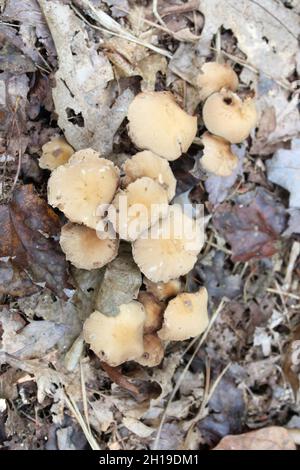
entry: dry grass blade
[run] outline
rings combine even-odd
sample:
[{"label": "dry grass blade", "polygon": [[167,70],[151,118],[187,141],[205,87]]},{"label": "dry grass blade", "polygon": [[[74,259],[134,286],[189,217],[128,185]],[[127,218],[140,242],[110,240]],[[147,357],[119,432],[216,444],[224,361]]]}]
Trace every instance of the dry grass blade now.
[{"label": "dry grass blade", "polygon": [[92,15],[102,27],[98,27],[93,25],[83,17],[77,9],[72,5],[73,9],[80,18],[86,23],[93,28],[101,31],[121,38],[135,43],[150,49],[157,53],[162,55],[170,59],[172,58],[172,54],[163,49],[160,48],[138,38],[131,33],[129,33],[123,28],[119,24],[103,11],[98,10],[93,6],[89,0],[82,0],[82,3],[93,13]]},{"label": "dry grass blade", "polygon": [[195,350],[191,356],[185,367],[179,377],[171,395],[168,401],[160,422],[156,437],[154,442],[153,449],[157,450],[163,426],[167,415],[168,409],[181,385],[183,381],[185,376],[198,352],[201,347],[206,339],[212,327],[223,307],[225,303],[225,299],[223,298],[220,303],[216,311],[212,317],[206,330],[200,338]]},{"label": "dry grass blade", "polygon": [[90,424],[89,423],[88,404],[87,399],[85,382],[83,369],[82,365],[82,361],[80,361],[80,371],[81,385],[82,397],[84,413],[87,426],[89,433],[91,434]]},{"label": "dry grass blade", "polygon": [[67,392],[65,390],[65,401],[70,410],[76,419],[82,430],[86,438],[92,449],[93,450],[101,450],[100,447],[97,442],[90,430],[79,410],[76,403],[75,402],[72,398],[73,397],[68,396]]}]

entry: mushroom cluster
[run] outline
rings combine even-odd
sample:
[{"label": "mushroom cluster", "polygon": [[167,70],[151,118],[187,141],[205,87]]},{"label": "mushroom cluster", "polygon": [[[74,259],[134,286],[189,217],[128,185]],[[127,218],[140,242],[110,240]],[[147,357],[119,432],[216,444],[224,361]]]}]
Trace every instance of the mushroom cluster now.
[{"label": "mushroom cluster", "polygon": [[[186,215],[180,206],[170,204],[176,193],[176,179],[168,162],[179,158],[193,142],[197,129],[197,118],[189,115],[179,107],[169,92],[145,92],[137,95],[128,108],[128,132],[133,142],[141,150],[126,160],[121,169],[92,149],[85,149],[75,152],[63,138],[56,138],[44,146],[40,166],[51,171],[48,183],[48,202],[63,213],[69,221],[61,228],[60,245],[67,258],[76,268],[88,270],[101,268],[118,256],[119,240],[131,243],[133,259],[145,277],[146,290],[141,290],[136,300],[118,306],[111,316],[97,310],[90,315],[83,325],[84,338],[98,357],[112,366],[116,366],[132,359],[143,365],[152,367],[160,363],[164,355],[164,346],[167,341],[188,339],[201,333],[207,325],[207,294],[205,288],[194,294],[183,292],[180,277],[186,274],[193,268],[204,242],[199,222]],[[184,227],[181,234],[177,230]]]},{"label": "mushroom cluster", "polygon": [[144,366],[153,367],[160,364],[164,356],[165,345],[170,341],[180,341],[195,337],[204,332],[208,325],[207,305],[208,299],[207,290],[201,287],[198,292],[192,293],[180,292],[175,296],[169,297],[170,293],[175,293],[173,280],[170,285],[159,283],[155,287],[151,284],[151,288],[160,293],[164,292],[164,301],[160,301],[151,291],[141,291],[137,300],[120,306],[118,316],[107,316],[98,311],[93,312],[84,323],[83,334],[85,340],[96,355],[111,366],[117,366],[127,361],[132,360]]},{"label": "mushroom cluster", "polygon": [[202,137],[202,143],[204,147],[201,163],[205,170],[219,176],[230,176],[238,164],[238,157],[231,151],[231,144],[236,144],[240,143],[248,137],[251,131],[255,126],[257,120],[257,116],[254,98],[246,97],[243,101],[236,92],[239,83],[237,75],[228,64],[222,64],[215,62],[208,62],[203,65],[200,75],[197,78],[200,99],[204,101],[202,115],[203,113],[203,121],[208,131]]}]

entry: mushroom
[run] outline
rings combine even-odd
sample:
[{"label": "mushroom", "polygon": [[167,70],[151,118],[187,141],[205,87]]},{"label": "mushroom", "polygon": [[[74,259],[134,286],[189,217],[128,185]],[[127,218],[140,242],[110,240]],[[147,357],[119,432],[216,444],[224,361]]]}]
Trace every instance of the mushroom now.
[{"label": "mushroom", "polygon": [[62,250],[66,255],[66,259],[70,261],[76,268],[90,270],[100,268],[102,267],[111,261],[117,256],[119,243],[119,239],[99,239],[96,231],[83,225],[79,225],[69,222],[61,229],[60,243]]},{"label": "mushroom", "polygon": [[144,352],[143,337],[143,329],[145,318],[145,313],[143,305],[136,301],[119,306],[119,314],[116,316],[107,316],[98,311],[91,314],[84,324],[83,329],[83,333],[85,341],[90,344],[90,347],[101,360],[112,366],[117,366],[129,360],[136,360],[140,358]]},{"label": "mushroom", "polygon": [[113,201],[112,206],[108,212],[108,219],[112,224],[115,230],[119,234],[122,239],[129,241],[133,241],[162,217],[164,217],[168,210],[168,203],[167,192],[160,184],[148,177],[142,177],[129,184],[127,188],[119,191]]},{"label": "mushroom", "polygon": [[231,151],[231,146],[229,142],[220,137],[212,135],[208,132],[205,132],[202,137],[202,141],[204,146],[203,156],[200,161],[204,169],[216,175],[221,176],[230,176],[234,170],[237,166],[239,161],[237,156]]},{"label": "mushroom", "polygon": [[139,178],[144,176],[149,177],[156,181],[166,189],[168,196],[168,201],[172,200],[175,195],[176,187],[176,179],[173,174],[168,161],[162,158],[150,151],[143,151],[136,154],[130,159],[127,160],[123,166],[125,174],[124,182],[125,186]]},{"label": "mushroom", "polygon": [[197,131],[197,118],[188,114],[179,107],[171,93],[167,92],[144,92],[138,94],[131,103],[128,110],[129,130],[129,136],[138,148],[149,150],[168,160],[175,160],[180,157],[182,153],[186,152],[192,143]]},{"label": "mushroom", "polygon": [[157,332],[160,339],[170,341],[178,341],[185,340],[189,338],[197,336],[204,332],[208,325],[208,319],[207,308],[208,296],[206,288],[201,288],[197,293],[180,293],[173,299],[169,303],[164,313],[164,320],[162,329]]},{"label": "mushroom", "polygon": [[204,104],[203,111],[203,120],[205,125],[210,132],[227,140],[231,143],[239,143],[248,137],[251,130],[255,125],[257,120],[255,101],[249,97],[242,101],[238,95],[226,89],[223,89],[219,92],[214,93],[208,97]]},{"label": "mushroom", "polygon": [[95,229],[98,221],[97,210],[100,205],[109,204],[112,200],[119,184],[119,169],[115,167],[111,161],[100,157],[98,153],[91,149],[85,149],[75,153],[65,165],[61,165],[52,172],[48,182],[48,202],[53,206],[61,210],[72,222],[81,223],[91,228]]},{"label": "mushroom", "polygon": [[192,219],[185,214],[179,205],[169,206],[169,211],[166,218],[158,222],[133,243],[133,258],[143,274],[149,279],[154,282],[167,282],[172,279],[175,279],[189,272],[197,261],[197,257],[204,243],[204,236],[199,222]]},{"label": "mushroom", "polygon": [[197,77],[197,84],[200,89],[199,91],[200,99],[204,100],[210,95],[215,92],[219,91],[223,88],[230,89],[228,90],[236,91],[238,87],[239,83],[237,74],[234,71],[229,64],[221,64],[217,62],[205,62],[201,69],[201,73]]},{"label": "mushroom", "polygon": [[175,296],[182,290],[182,282],[178,279],[173,279],[166,283],[161,282],[155,283],[144,277],[144,283],[148,292],[154,295],[159,301],[163,301]]},{"label": "mushroom", "polygon": [[74,149],[68,144],[64,138],[60,137],[56,137],[51,140],[42,146],[42,155],[39,160],[39,166],[43,169],[47,169],[51,171],[55,169],[59,166],[67,163],[70,158],[74,153]]},{"label": "mushroom", "polygon": [[144,307],[146,314],[146,318],[144,326],[144,334],[149,334],[155,332],[161,328],[162,320],[162,316],[164,305],[155,298],[151,293],[145,292],[140,292],[138,296],[138,301],[142,303]]},{"label": "mushroom", "polygon": [[152,367],[156,366],[160,364],[164,357],[164,348],[162,342],[159,337],[155,334],[148,334],[144,336],[143,341],[144,352],[140,358],[135,361],[143,366]]}]

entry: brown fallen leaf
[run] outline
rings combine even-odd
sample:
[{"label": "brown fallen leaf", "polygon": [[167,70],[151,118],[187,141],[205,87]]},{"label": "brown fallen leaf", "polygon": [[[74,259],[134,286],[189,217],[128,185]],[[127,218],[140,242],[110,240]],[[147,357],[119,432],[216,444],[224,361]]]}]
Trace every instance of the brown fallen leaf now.
[{"label": "brown fallen leaf", "polygon": [[251,259],[258,259],[271,256],[277,252],[279,247],[278,244],[279,236],[285,228],[286,222],[286,213],[285,209],[281,204],[277,203],[274,197],[262,188],[258,188],[254,194],[248,194],[248,202],[244,204],[236,203],[232,206],[229,202],[219,205],[213,216],[213,224],[231,246],[233,254],[232,261],[247,261]]},{"label": "brown fallen leaf", "polygon": [[281,427],[272,426],[236,436],[225,436],[213,450],[284,450],[296,450],[296,447],[287,430]]},{"label": "brown fallen leaf", "polygon": [[6,270],[1,269],[1,274],[6,273],[12,281],[11,286],[7,277],[4,283],[0,285],[0,293],[15,295],[27,295],[36,290],[34,283],[48,287],[59,296],[64,297],[64,289],[67,285],[67,264],[64,256],[61,251],[56,238],[60,230],[59,218],[43,199],[36,194],[32,185],[24,185],[15,190],[11,201],[6,205],[0,205],[0,256],[2,263],[1,268],[5,266],[5,262],[9,262]]}]

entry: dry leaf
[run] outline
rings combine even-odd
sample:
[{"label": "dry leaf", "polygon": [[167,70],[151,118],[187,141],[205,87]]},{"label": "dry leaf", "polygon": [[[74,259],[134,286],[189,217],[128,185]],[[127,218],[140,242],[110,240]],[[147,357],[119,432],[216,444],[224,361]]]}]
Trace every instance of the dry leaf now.
[{"label": "dry leaf", "polygon": [[55,76],[57,85],[53,89],[53,98],[58,118],[58,125],[63,131],[69,143],[77,150],[90,147],[104,154],[111,152],[114,136],[127,113],[127,109],[133,97],[133,93],[128,88],[118,97],[112,96],[107,84],[114,78],[111,64],[102,52],[96,50],[95,46],[90,41],[83,22],[75,15],[69,6],[49,0],[38,0],[46,19],[53,37],[59,61],[59,68]]},{"label": "dry leaf", "polygon": [[[32,285],[29,281],[35,282],[44,287],[48,287],[59,296],[65,296],[64,289],[67,285],[66,279],[67,275],[67,265],[56,238],[60,230],[59,218],[46,202],[35,193],[32,185],[25,185],[16,189],[9,204],[0,206],[0,256],[3,261],[9,261],[8,269],[14,268],[11,278],[13,282],[12,289],[8,281],[0,287],[0,292],[16,295],[32,293]],[[19,280],[17,289],[14,280],[21,270],[23,283]]]},{"label": "dry leaf", "polygon": [[264,77],[258,81],[258,97],[256,104],[260,117],[257,125],[258,129],[252,144],[250,154],[267,155],[272,153],[280,147],[282,147],[282,143],[290,140],[298,136],[300,132],[300,116],[298,107],[299,95],[295,94],[290,100],[290,94],[273,81]]},{"label": "dry leaf", "polygon": [[226,436],[221,441],[213,450],[268,450],[272,451],[277,450],[296,450],[296,447],[288,432],[285,428],[272,426],[274,427],[269,427],[236,436]]},{"label": "dry leaf", "polygon": [[121,248],[118,257],[108,265],[105,271],[104,277],[97,295],[95,304],[97,310],[106,315],[118,315],[118,306],[128,303],[137,298],[142,281],[141,273],[134,262],[131,254],[125,250],[121,253]]},{"label": "dry leaf", "polygon": [[288,190],[290,194],[289,206],[292,208],[296,208],[300,209],[300,194],[299,190],[300,176],[300,139],[295,139],[292,143],[290,150],[286,149],[281,149],[276,152],[271,160],[267,161],[268,179]]},{"label": "dry leaf", "polygon": [[262,73],[268,74],[278,80],[290,76],[294,70],[298,45],[297,40],[300,30],[298,17],[292,10],[285,8],[282,3],[271,0],[257,0],[253,1],[243,0],[201,0],[199,8],[200,12],[205,16],[204,26],[198,46],[199,53],[209,52],[209,48],[212,40],[217,31],[222,27],[233,32],[238,41],[238,47],[246,54],[248,63],[256,68]]},{"label": "dry leaf", "polygon": [[271,256],[277,252],[278,248],[277,243],[280,235],[285,228],[286,216],[285,210],[283,206],[275,201],[271,194],[259,187],[255,194],[248,194],[250,202],[245,204],[238,204],[232,205],[228,203],[221,204],[216,210],[213,216],[213,224],[230,244],[233,252],[232,261],[244,261]]}]

